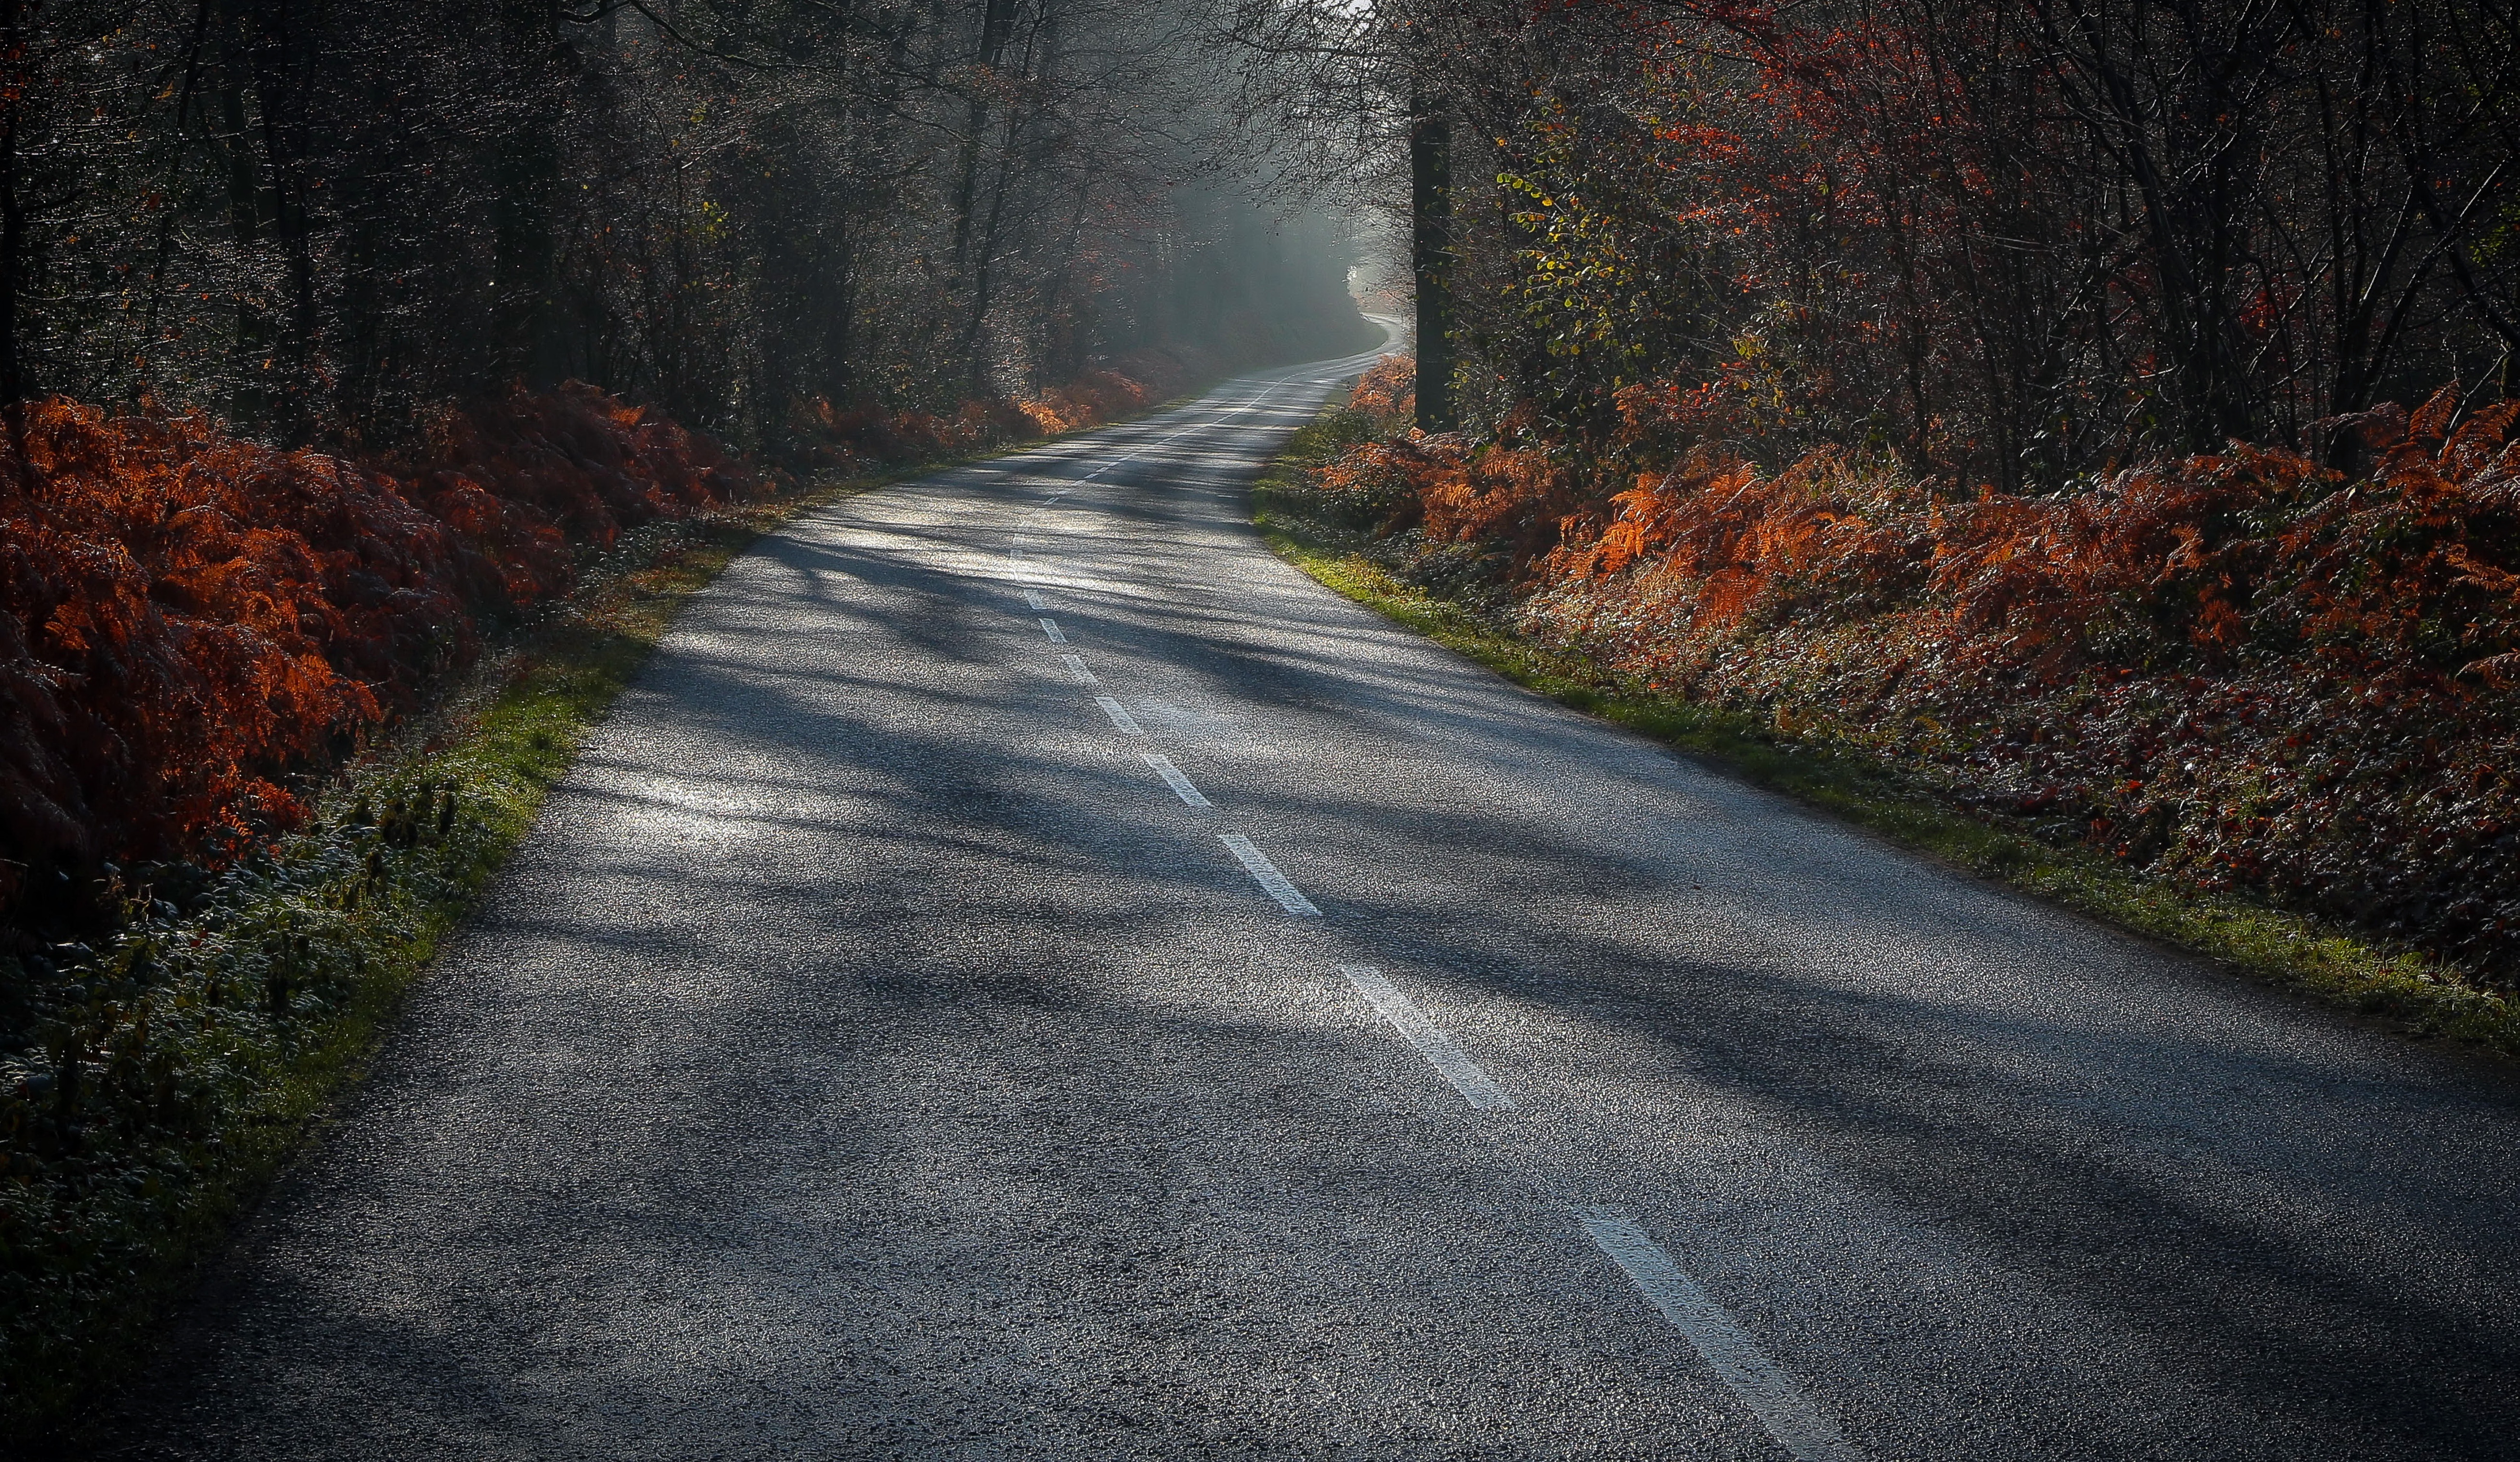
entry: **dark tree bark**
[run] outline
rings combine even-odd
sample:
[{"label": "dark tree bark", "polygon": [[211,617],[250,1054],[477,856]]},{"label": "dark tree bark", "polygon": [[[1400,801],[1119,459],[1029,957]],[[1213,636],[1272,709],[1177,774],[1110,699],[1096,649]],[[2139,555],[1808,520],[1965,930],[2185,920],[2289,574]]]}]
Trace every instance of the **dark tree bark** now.
[{"label": "dark tree bark", "polygon": [[[30,391],[22,343],[22,312],[27,247],[24,150],[30,111],[36,103],[36,78],[31,75],[32,38],[27,31],[36,0],[0,0],[0,86],[7,94],[0,101],[0,408],[5,408],[14,451],[21,434],[20,407]],[[22,473],[24,469],[22,451],[15,451]]]},{"label": "dark tree bark", "polygon": [[1425,432],[1450,432],[1459,425],[1454,389],[1455,367],[1453,280],[1454,270],[1450,120],[1441,103],[1420,96],[1413,101],[1410,134],[1412,255],[1416,315],[1416,422]]}]

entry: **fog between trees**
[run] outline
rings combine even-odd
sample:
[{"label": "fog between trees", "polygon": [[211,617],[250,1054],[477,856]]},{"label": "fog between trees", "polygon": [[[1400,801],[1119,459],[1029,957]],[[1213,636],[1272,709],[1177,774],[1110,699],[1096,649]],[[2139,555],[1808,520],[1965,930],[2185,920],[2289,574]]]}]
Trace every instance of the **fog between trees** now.
[{"label": "fog between trees", "polygon": [[0,0],[9,87],[0,146],[0,390],[16,400],[58,392],[119,410],[144,402],[209,412],[267,441],[388,445],[441,401],[576,377],[754,446],[774,446],[816,402],[949,411],[965,398],[1022,392],[1138,349],[1178,345],[1235,361],[1354,348],[1361,329],[1343,292],[1350,249],[1343,218],[1278,209],[1255,190],[1270,150],[1227,115],[1213,26],[1193,10],[1103,0],[415,1],[380,5],[279,0]]},{"label": "fog between trees", "polygon": [[1419,283],[1462,359],[1418,398],[1429,425],[1449,424],[1451,393],[1475,427],[1521,415],[1570,442],[1666,453],[1717,441],[1777,461],[1823,441],[1876,453],[1963,486],[2049,488],[2131,460],[2218,449],[2230,438],[2339,452],[2333,418],[2458,384],[2471,406],[2505,394],[2520,335],[2520,99],[2514,8],[2498,0],[2053,0],[1948,5],[1910,0],[1531,5],[1487,0],[1243,0],[1233,25],[1251,44],[1253,96],[1321,151],[1385,164],[1415,141]]},{"label": "fog between trees", "polygon": [[2319,422],[2449,382],[2498,396],[2520,329],[2513,11],[2494,0],[2175,4],[2120,0],[1934,7],[1908,0],[1543,6],[1484,0],[0,0],[7,78],[0,152],[0,393],[208,409],[270,440],[386,441],[443,398],[576,376],[751,444],[771,444],[815,401],[933,409],[1058,380],[1133,348],[1185,343],[1246,357],[1332,348],[1353,226],[1383,209],[1414,216],[1436,426],[1456,393],[1474,426],[1527,406],[1577,435],[1868,445],[1915,468],[2022,486],[2236,437],[2329,449]]}]

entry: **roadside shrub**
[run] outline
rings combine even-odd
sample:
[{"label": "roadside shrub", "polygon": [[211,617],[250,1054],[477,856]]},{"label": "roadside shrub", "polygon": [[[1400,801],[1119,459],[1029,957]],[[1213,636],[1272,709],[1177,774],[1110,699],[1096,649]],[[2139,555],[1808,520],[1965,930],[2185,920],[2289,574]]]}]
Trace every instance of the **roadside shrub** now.
[{"label": "roadside shrub", "polygon": [[1157,398],[1154,388],[1112,370],[1090,370],[1069,384],[1044,391],[1039,398],[1020,403],[1019,409],[1045,434],[1059,434],[1104,423],[1137,412]]},{"label": "roadside shrub", "polygon": [[967,400],[950,416],[868,406],[841,408],[819,398],[801,410],[790,424],[788,457],[806,470],[841,476],[971,453],[1105,424],[1136,413],[1218,373],[1216,363],[1197,352],[1174,348],[1139,351],[1086,371],[1066,383],[1020,400],[999,397]]},{"label": "roadside shrub", "polygon": [[1416,414],[1415,360],[1408,355],[1386,354],[1362,376],[1351,393],[1349,408],[1365,415],[1380,434],[1392,434],[1406,430],[1413,423]]},{"label": "roadside shrub", "polygon": [[191,909],[132,896],[111,937],[48,982],[40,1040],[0,1054],[0,1419],[15,1428],[53,1421],[145,1318],[192,1246],[210,1236],[305,1130],[326,1088],[316,1075],[352,1056],[445,921],[444,908],[474,893],[519,830],[500,824],[453,784],[401,775],[380,779],[340,826],[286,836],[205,880]]},{"label": "roadside shrub", "polygon": [[2458,420],[2454,389],[2414,410],[2389,405],[2340,425],[2360,434],[2370,466],[2348,475],[2288,451],[2249,446],[2122,472],[2064,494],[1965,496],[1833,447],[1772,469],[1703,446],[1595,506],[1539,448],[1414,436],[1354,446],[1315,474],[1323,500],[1371,503],[1406,575],[1438,582],[1458,562],[1445,544],[1485,543],[1526,633],[1574,648],[1655,688],[1753,715],[1780,739],[1856,747],[1908,769],[1960,803],[2177,880],[2318,911],[2461,963],[2508,989],[2520,979],[2520,404],[2490,405]]},{"label": "roadside shrub", "polygon": [[222,862],[305,816],[291,777],[357,745],[369,728],[415,704],[424,685],[476,654],[484,621],[512,616],[567,588],[580,548],[607,545],[625,527],[756,491],[759,483],[704,439],[581,385],[445,413],[423,451],[407,462],[362,463],[311,451],[284,452],[234,439],[202,417],[115,416],[59,397],[28,408],[13,442],[0,442],[0,907],[20,950],[41,926],[111,915],[89,895],[110,863]]}]

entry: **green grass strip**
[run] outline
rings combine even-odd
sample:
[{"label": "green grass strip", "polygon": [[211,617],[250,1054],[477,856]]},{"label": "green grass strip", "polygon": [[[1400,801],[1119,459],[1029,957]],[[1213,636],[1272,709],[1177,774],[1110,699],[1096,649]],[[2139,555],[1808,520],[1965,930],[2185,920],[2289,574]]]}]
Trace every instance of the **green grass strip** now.
[{"label": "green grass strip", "polygon": [[[115,941],[72,973],[77,990],[45,1047],[0,1058],[0,1429],[24,1455],[79,1455],[99,1424],[99,1403],[150,1357],[165,1319],[238,1219],[324,1127],[358,1081],[412,985],[499,878],[580,748],[641,669],[683,606],[759,538],[794,518],[877,486],[1033,447],[1025,442],[950,459],[932,460],[636,530],[596,561],[571,594],[381,749],[363,757],[324,799],[313,825],[217,879],[201,906],[179,913],[134,901]],[[1192,392],[1147,408],[1146,416],[1193,398]]]},{"label": "green grass strip", "polygon": [[1304,429],[1255,486],[1255,525],[1273,550],[1321,583],[1533,691],[1713,763],[1732,774],[1960,868],[2335,1007],[2387,1018],[2409,1034],[2466,1041],[2506,1057],[2520,1054],[2520,1004],[2416,953],[2389,949],[2348,929],[2239,897],[2154,878],[2081,846],[2055,845],[1959,809],[1913,787],[1890,763],[1850,748],[1782,739],[1752,715],[1654,691],[1575,651],[1523,636],[1477,610],[1404,582],[1359,551],[1360,535],[1301,515],[1304,471],[1358,435],[1352,424],[1331,420]]},{"label": "green grass strip", "polygon": [[13,1062],[14,1088],[0,1103],[0,1425],[35,1447],[75,1451],[88,1409],[147,1352],[162,1316],[242,1212],[321,1127],[366,1065],[409,989],[526,838],[548,794],[661,638],[677,610],[766,529],[859,483],[651,526],[614,551],[553,615],[472,683],[472,706],[440,715],[396,746],[370,756],[325,799],[314,824],[215,882],[202,907],[181,913],[136,904],[114,943],[75,975],[86,995],[66,1008],[51,1047]]}]

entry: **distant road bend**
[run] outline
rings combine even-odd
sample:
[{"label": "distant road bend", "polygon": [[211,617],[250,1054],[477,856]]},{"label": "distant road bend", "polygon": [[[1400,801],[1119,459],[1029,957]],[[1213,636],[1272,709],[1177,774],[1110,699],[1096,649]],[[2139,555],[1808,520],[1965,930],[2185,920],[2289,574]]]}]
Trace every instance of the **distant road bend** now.
[{"label": "distant road bend", "polygon": [[2514,1086],[2495,1073],[2299,1005],[1919,860],[1518,690],[1314,585],[1255,540],[1243,484],[1362,357],[1235,380],[1190,407],[850,500],[771,537],[692,607],[563,786],[503,890],[420,993],[355,1107],[256,1220],[137,1407],[130,1456],[198,1458],[1353,1457],[1829,1459],[2508,1458],[2520,1451]]}]

